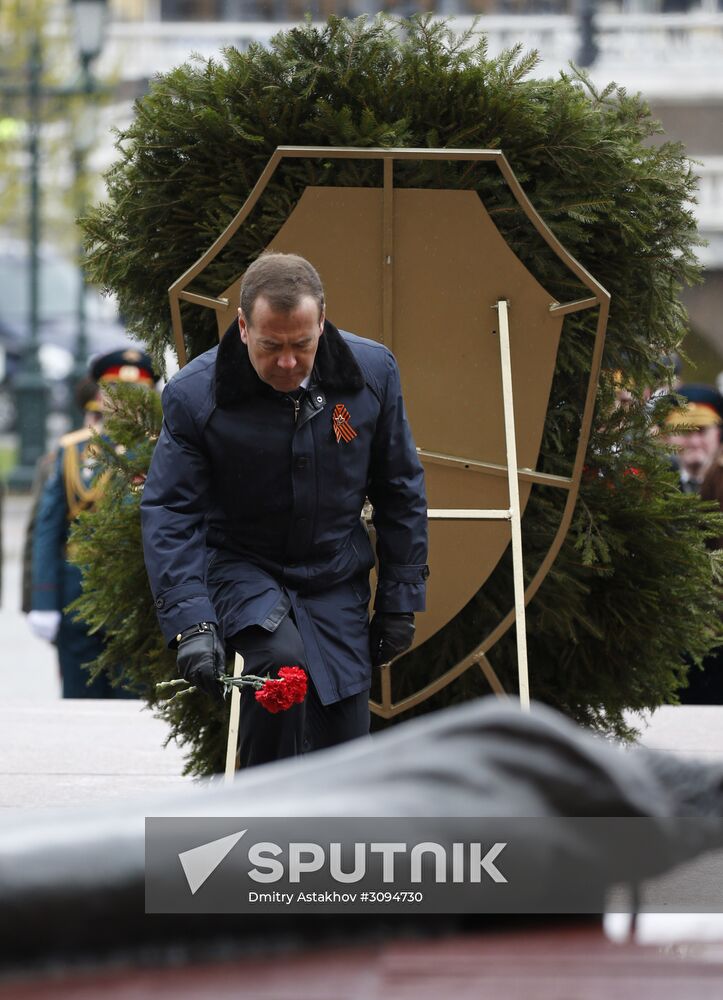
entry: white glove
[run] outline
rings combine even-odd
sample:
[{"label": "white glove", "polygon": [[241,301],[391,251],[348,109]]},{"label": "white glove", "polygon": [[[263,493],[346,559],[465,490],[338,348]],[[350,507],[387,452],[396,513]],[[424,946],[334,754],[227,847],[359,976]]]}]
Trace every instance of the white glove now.
[{"label": "white glove", "polygon": [[61,620],[61,612],[58,610],[31,610],[27,616],[29,626],[34,635],[41,639],[52,643],[55,639],[57,635]]}]

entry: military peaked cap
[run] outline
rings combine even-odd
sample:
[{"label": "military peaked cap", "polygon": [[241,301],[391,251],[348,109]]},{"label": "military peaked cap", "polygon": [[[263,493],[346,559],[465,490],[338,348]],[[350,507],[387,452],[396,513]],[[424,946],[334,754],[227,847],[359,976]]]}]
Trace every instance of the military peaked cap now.
[{"label": "military peaked cap", "polygon": [[106,353],[97,357],[92,360],[89,369],[90,377],[100,384],[111,382],[138,383],[156,383],[160,377],[154,373],[151,357],[145,352],[132,348],[127,348]]}]

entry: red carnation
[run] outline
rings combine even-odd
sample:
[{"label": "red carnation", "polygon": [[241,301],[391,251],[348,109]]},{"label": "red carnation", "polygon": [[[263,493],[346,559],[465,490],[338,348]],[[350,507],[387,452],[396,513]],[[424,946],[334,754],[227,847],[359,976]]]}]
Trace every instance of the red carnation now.
[{"label": "red carnation", "polygon": [[268,711],[274,714],[289,709],[294,703],[288,691],[284,682],[279,680],[267,680],[263,686],[255,692],[255,699]]},{"label": "red carnation", "polygon": [[274,714],[283,711],[304,700],[307,688],[307,674],[298,667],[291,667],[287,666],[279,669],[279,679],[267,679],[261,688],[255,692],[255,699],[268,711]]},{"label": "red carnation", "polygon": [[287,684],[287,689],[293,698],[293,703],[301,703],[306,696],[308,679],[305,671],[297,666],[284,666],[279,669],[278,674]]}]

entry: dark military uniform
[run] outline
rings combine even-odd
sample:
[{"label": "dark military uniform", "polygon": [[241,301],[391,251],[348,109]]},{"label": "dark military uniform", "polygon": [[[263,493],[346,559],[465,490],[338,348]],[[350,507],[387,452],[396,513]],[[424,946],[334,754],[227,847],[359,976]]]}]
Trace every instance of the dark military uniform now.
[{"label": "dark military uniform", "polygon": [[63,610],[80,595],[82,587],[81,570],[67,560],[67,543],[71,523],[81,511],[89,508],[99,494],[101,486],[87,449],[92,430],[84,428],[61,437],[53,469],[41,493],[34,525],[32,547],[32,610],[57,610],[62,612],[59,630],[56,638],[64,698],[102,698],[124,696],[113,688],[105,676],[98,677],[88,686],[88,673],[81,665],[93,661],[102,653],[104,643],[102,634],[90,634],[85,623]]},{"label": "dark military uniform", "polygon": [[[723,420],[723,399],[714,386],[701,383],[681,384],[676,391],[684,400],[684,404],[673,409],[666,419],[666,431],[675,433],[681,426],[684,430],[720,428]],[[677,692],[682,704],[723,704],[723,647],[718,646],[703,659],[702,669],[695,667],[688,656],[684,657],[690,666],[687,679],[688,685]],[[675,455],[674,462],[679,478],[679,485],[682,492],[688,494],[700,494],[703,480],[692,477],[683,467],[679,457]],[[718,437],[713,444],[718,445]],[[707,498],[715,498],[712,493]]]},{"label": "dark military uniform", "polygon": [[[32,530],[32,575],[31,612],[62,611],[59,630],[55,639],[58,650],[62,680],[63,698],[135,697],[119,687],[113,687],[105,676],[98,677],[89,686],[88,673],[81,666],[96,660],[105,647],[103,634],[90,634],[85,623],[64,609],[80,595],[82,590],[82,574],[80,569],[67,560],[68,537],[71,524],[82,511],[90,509],[102,492],[103,484],[89,446],[93,430],[86,427],[61,437],[53,468],[40,496]],[[151,386],[158,381],[148,354],[135,348],[122,348],[96,357],[90,364],[90,380],[78,386],[77,403],[86,410],[102,411],[97,388],[107,383],[123,382]]]}]

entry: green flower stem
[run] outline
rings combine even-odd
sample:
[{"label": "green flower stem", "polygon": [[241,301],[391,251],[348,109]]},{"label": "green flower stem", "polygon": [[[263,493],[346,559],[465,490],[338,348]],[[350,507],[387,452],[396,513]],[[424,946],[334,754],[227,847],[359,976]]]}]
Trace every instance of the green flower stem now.
[{"label": "green flower stem", "polygon": [[261,677],[256,675],[247,675],[237,678],[232,677],[227,675],[220,678],[221,682],[228,688],[237,687],[251,686],[259,690],[269,680],[274,678]]},{"label": "green flower stem", "polygon": [[169,704],[175,700],[180,699],[190,694],[195,693],[198,689],[194,686],[190,686],[185,689],[178,691],[166,700],[166,704]]}]

